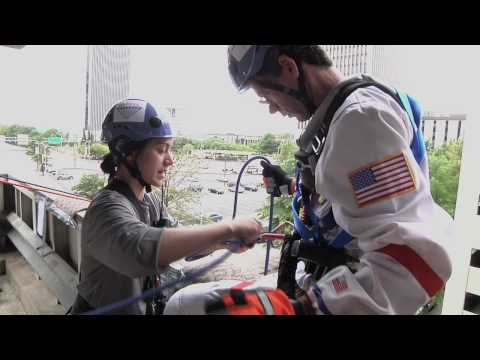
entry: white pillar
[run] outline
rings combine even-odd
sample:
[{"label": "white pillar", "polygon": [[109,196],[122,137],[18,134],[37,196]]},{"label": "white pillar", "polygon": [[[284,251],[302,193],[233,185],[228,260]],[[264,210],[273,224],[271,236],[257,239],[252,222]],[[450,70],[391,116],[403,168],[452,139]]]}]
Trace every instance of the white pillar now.
[{"label": "white pillar", "polygon": [[478,209],[478,202],[480,194],[480,173],[478,163],[478,154],[480,154],[480,143],[477,138],[480,131],[479,124],[471,119],[468,119],[461,124],[466,126],[463,151],[455,216],[455,225],[457,233],[457,238],[448,249],[451,258],[453,270],[452,275],[446,285],[445,295],[443,303],[442,314],[462,314],[468,283],[467,281],[470,270],[470,261],[472,249],[480,249],[480,217],[477,213]]}]

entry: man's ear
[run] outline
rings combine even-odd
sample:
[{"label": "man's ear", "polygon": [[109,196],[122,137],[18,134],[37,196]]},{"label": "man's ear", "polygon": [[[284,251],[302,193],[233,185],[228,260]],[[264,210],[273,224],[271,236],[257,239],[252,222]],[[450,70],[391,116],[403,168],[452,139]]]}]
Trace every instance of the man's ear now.
[{"label": "man's ear", "polygon": [[298,80],[299,75],[299,71],[296,63],[291,57],[281,54],[283,55],[279,55],[278,62],[282,69],[282,74],[285,72],[289,77],[293,77]]}]

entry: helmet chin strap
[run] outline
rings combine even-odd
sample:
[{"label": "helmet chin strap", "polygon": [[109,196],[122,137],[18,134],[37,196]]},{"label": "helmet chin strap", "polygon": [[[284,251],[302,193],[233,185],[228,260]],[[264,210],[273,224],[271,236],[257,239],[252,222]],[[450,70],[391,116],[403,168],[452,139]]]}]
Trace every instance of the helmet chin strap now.
[{"label": "helmet chin strap", "polygon": [[306,91],[303,68],[297,64],[297,67],[299,71],[298,86],[298,90],[291,89],[282,85],[258,80],[256,80],[261,86],[277,91],[281,92],[285,94],[293,97],[303,104],[306,109],[306,119],[308,119],[313,115],[317,108],[317,107],[311,98]]},{"label": "helmet chin strap", "polygon": [[135,157],[134,166],[130,165],[127,160],[127,156],[128,151],[124,151],[118,146],[114,146],[110,149],[114,158],[114,162],[118,164],[121,163],[125,166],[130,175],[138,180],[141,185],[146,188],[146,192],[149,193],[151,192],[151,184],[147,183],[143,177],[137,163],[137,159]]},{"label": "helmet chin strap", "polygon": [[150,184],[146,182],[141,173],[137,164],[136,159],[133,167],[129,165],[125,162],[127,169],[133,177],[137,179],[140,183],[141,185],[145,187],[147,193],[150,193],[152,189]]},{"label": "helmet chin strap", "polygon": [[141,185],[141,186],[145,187],[147,193],[150,193],[152,189],[151,188],[151,184],[147,183],[143,177],[137,164],[136,160],[136,158],[133,166],[129,164],[126,158],[126,157],[121,160],[121,161],[124,165],[131,176],[137,179]]},{"label": "helmet chin strap", "polygon": [[299,71],[299,77],[298,81],[299,87],[299,93],[303,100],[299,100],[303,103],[307,110],[307,119],[311,117],[314,113],[316,111],[317,107],[309,95],[308,95],[305,84],[305,79],[303,67],[302,68],[301,64],[297,64],[297,67]]}]

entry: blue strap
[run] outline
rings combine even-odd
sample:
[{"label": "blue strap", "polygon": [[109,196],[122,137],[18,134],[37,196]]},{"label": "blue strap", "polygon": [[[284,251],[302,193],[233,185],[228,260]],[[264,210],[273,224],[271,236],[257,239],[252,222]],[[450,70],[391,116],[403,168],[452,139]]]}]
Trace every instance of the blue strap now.
[{"label": "blue strap", "polygon": [[406,111],[409,117],[414,133],[411,145],[410,146],[415,159],[420,166],[426,158],[426,150],[424,141],[422,133],[420,128],[421,118],[421,109],[419,103],[413,98],[400,91],[397,91],[398,96],[399,96]]},{"label": "blue strap", "polygon": [[334,217],[332,209],[330,209],[330,211],[323,217],[319,219],[319,222],[322,227],[323,228],[328,231],[329,230],[336,226],[337,224]]},{"label": "blue strap", "polygon": [[301,192],[297,192],[294,197],[292,201],[292,211],[295,229],[303,239],[308,240],[316,237],[314,235],[307,227],[302,221],[300,218],[298,211],[299,207],[299,203],[302,197],[300,193]]},{"label": "blue strap", "polygon": [[310,192],[305,190],[301,192],[304,206],[304,209],[307,213],[311,225],[318,225],[319,221],[319,219],[315,215],[310,203]]},{"label": "blue strap", "polygon": [[328,315],[333,315],[331,312],[327,307],[323,299],[322,292],[320,288],[315,284],[313,288],[313,292],[317,301],[318,308],[325,314]]},{"label": "blue strap", "polygon": [[336,238],[329,243],[329,246],[339,250],[343,248],[349,243],[353,240],[353,236],[348,233],[344,230],[342,228],[342,231],[338,234]]}]

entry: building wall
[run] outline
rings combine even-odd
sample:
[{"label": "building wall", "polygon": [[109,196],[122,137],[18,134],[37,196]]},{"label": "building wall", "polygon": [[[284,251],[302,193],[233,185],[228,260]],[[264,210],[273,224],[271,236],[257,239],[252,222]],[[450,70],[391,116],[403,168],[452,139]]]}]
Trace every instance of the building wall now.
[{"label": "building wall", "polygon": [[[395,86],[395,81],[394,70],[388,66],[387,56],[393,54],[393,47],[380,45],[320,45],[326,52],[332,61],[334,66],[346,76],[349,77],[357,74],[364,73],[370,75],[379,80]],[[301,131],[308,125],[308,121],[304,122],[298,122],[298,127]]]},{"label": "building wall", "polygon": [[112,45],[89,45],[88,50],[87,81],[88,94],[87,95],[87,115],[86,126],[95,140],[99,140],[101,135],[101,126],[105,116],[109,109],[117,102],[128,97],[130,89],[130,50],[128,46]]},{"label": "building wall", "polygon": [[347,76],[351,76],[355,74],[366,73],[388,82],[391,78],[386,60],[387,53],[391,48],[381,45],[320,45],[327,53],[330,57],[333,63],[341,72]]}]

